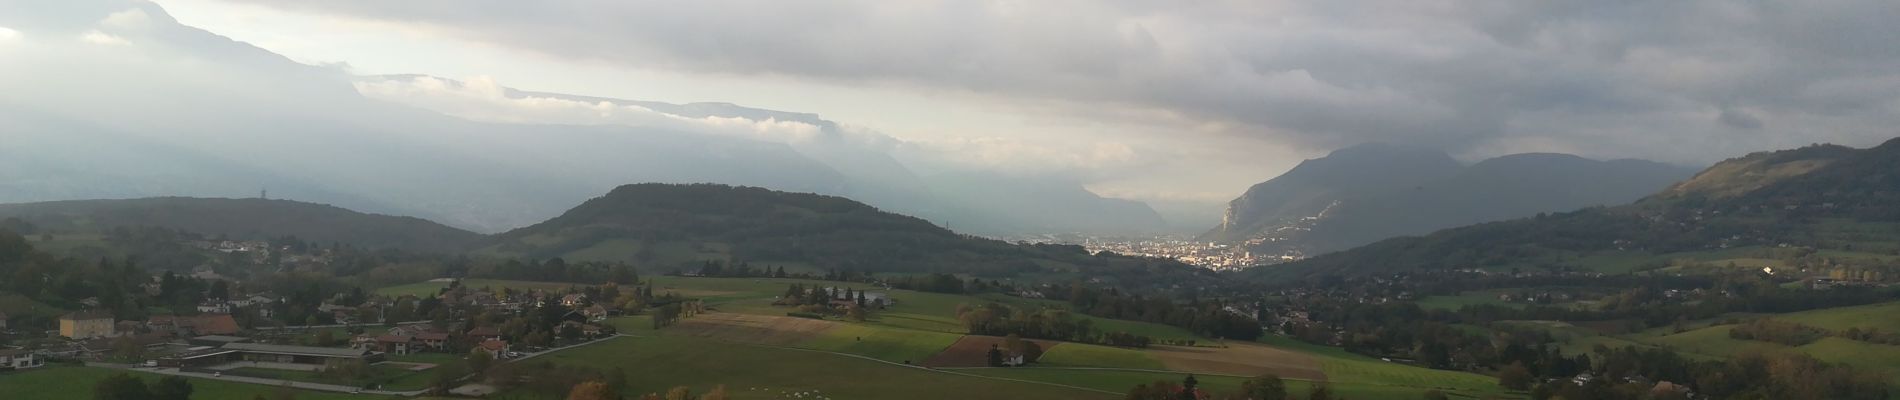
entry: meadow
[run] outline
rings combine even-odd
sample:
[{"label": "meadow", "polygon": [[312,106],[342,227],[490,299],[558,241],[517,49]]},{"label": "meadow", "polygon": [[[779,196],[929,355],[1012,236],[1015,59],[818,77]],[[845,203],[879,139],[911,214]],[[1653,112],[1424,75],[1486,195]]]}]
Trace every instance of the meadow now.
[{"label": "meadow", "polygon": [[[58,365],[53,365],[42,368],[16,372],[0,373],[0,397],[10,399],[59,400],[92,400],[91,382],[96,382],[114,374],[124,372],[144,380],[149,384],[163,376],[135,371],[123,371],[104,368]],[[261,395],[267,398],[274,398],[280,392],[288,389],[272,386],[192,378],[188,378],[194,389],[193,399],[248,399]],[[395,397],[297,390],[290,390],[298,400],[354,400],[393,399]]]},{"label": "meadow", "polygon": [[[640,390],[659,391],[675,385],[689,385],[701,392],[722,383],[739,398],[770,398],[781,390],[819,390],[834,397],[874,397],[898,387],[930,388],[955,384],[1013,385],[1011,398],[1080,398],[1117,397],[1094,391],[919,371],[900,364],[920,362],[940,353],[963,337],[964,329],[954,314],[960,305],[996,301],[1020,307],[1062,306],[1060,302],[987,294],[974,296],[880,289],[866,284],[770,278],[710,278],[661,276],[648,278],[659,292],[673,292],[705,300],[714,313],[688,319],[676,326],[653,331],[648,316],[615,317],[607,321],[631,336],[593,347],[587,351],[559,353],[544,359],[607,369],[618,366],[652,384]],[[1099,329],[1144,333],[1166,340],[1195,340],[1200,347],[1123,348],[1066,342],[1049,347],[1040,362],[1029,367],[956,369],[952,372],[1066,385],[1116,393],[1157,380],[1178,381],[1190,372],[1158,372],[1166,370],[1214,372],[1201,378],[1207,388],[1230,392],[1245,377],[1282,370],[1297,394],[1304,394],[1307,379],[1325,378],[1338,391],[1356,399],[1414,399],[1428,389],[1472,395],[1514,397],[1497,387],[1494,378],[1475,374],[1434,370],[1385,362],[1321,346],[1269,340],[1269,346],[1229,344],[1208,340],[1171,326],[1090,317]],[[841,286],[889,293],[898,303],[888,309],[875,311],[865,323],[837,320],[816,321],[784,316],[790,308],[770,304],[792,283],[808,286]],[[563,287],[567,284],[478,280],[468,280],[466,286]],[[441,282],[384,289],[434,291]],[[838,375],[879,376],[876,384]],[[1100,368],[1150,370],[1157,372],[1105,370]]]},{"label": "meadow", "polygon": [[621,368],[629,375],[637,393],[663,392],[673,386],[689,386],[700,394],[722,384],[736,399],[774,399],[784,392],[816,391],[834,398],[900,398],[926,400],[937,399],[951,400],[971,398],[973,389],[996,394],[997,398],[1076,399],[1111,399],[1119,396],[1107,393],[1042,384],[989,379],[820,352],[737,344],[681,336],[620,337],[579,351],[566,351],[535,360],[606,370]]}]

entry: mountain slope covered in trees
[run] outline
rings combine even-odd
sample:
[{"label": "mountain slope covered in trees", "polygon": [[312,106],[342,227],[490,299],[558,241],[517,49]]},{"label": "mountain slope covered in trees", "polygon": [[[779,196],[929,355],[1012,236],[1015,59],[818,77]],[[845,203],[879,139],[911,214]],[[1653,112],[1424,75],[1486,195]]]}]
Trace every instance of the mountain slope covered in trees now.
[{"label": "mountain slope covered in trees", "polygon": [[458,253],[480,240],[482,235],[417,218],[362,213],[332,206],[283,200],[167,197],[119,200],[84,200],[0,205],[0,219],[17,219],[31,225],[33,233],[101,233],[118,228],[156,227],[241,240],[256,240],[293,236],[304,241],[325,245],[334,243],[366,248],[390,248],[433,253]]},{"label": "mountain slope covered in trees", "polygon": [[1791,253],[1757,257],[1795,259],[1801,265],[1860,268],[1888,268],[1900,262],[1900,191],[1900,138],[1870,149],[1855,149],[1828,145],[1753,154],[1721,162],[1692,179],[1632,205],[1594,208],[1449,229],[1423,236],[1397,238],[1289,264],[1246,272],[1252,278],[1271,280],[1328,275],[1362,275],[1420,269],[1500,269],[1619,270],[1683,266],[1681,260],[1716,252]]},{"label": "mountain slope covered in trees", "polygon": [[1588,206],[1625,204],[1660,190],[1694,172],[1686,168],[1639,160],[1598,161],[1565,154],[1532,153],[1496,157],[1465,167],[1441,151],[1383,144],[1370,144],[1343,149],[1323,158],[1307,161],[1282,176],[1256,186],[1232,203],[1225,223],[1202,237],[1207,240],[1245,243],[1257,253],[1307,255],[1346,249],[1393,237],[1422,234],[1450,227],[1531,216],[1541,212],[1569,211]]}]

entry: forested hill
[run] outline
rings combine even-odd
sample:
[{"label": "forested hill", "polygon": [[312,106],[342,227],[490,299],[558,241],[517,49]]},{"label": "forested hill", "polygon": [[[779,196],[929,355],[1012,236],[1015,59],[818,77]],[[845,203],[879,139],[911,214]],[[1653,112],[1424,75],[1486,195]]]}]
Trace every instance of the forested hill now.
[{"label": "forested hill", "polygon": [[1604,260],[1652,260],[1660,268],[1670,258],[1728,249],[1781,248],[1808,255],[1821,251],[1838,256],[1811,262],[1836,263],[1855,258],[1863,262],[1893,262],[1900,254],[1900,175],[1900,138],[1867,150],[1828,145],[1754,154],[1721,162],[1686,182],[1632,205],[1604,207],[1443,230],[1420,237],[1402,237],[1284,265],[1252,269],[1243,274],[1258,281],[1275,282],[1328,275],[1350,276],[1424,269],[1606,270]]},{"label": "forested hill", "polygon": [[1369,143],[1348,148],[1303,163],[1283,175],[1253,187],[1231,204],[1224,223],[1201,238],[1212,241],[1243,243],[1256,254],[1300,256],[1343,250],[1394,237],[1425,234],[1439,229],[1532,216],[1539,213],[1569,211],[1587,207],[1626,204],[1662,190],[1696,172],[1691,168],[1634,159],[1596,160],[1567,154],[1535,153],[1506,155],[1463,166],[1441,150]]},{"label": "forested hill", "polygon": [[293,236],[304,241],[324,245],[335,243],[370,249],[389,248],[432,253],[460,253],[481,239],[482,235],[417,218],[362,213],[327,205],[283,200],[166,197],[122,200],[84,200],[13,204],[0,204],[0,220],[16,219],[26,224],[8,229],[28,233],[105,233],[118,228],[157,227],[237,240],[258,240]]},{"label": "forested hill", "polygon": [[695,265],[709,261],[747,263],[753,266],[784,265],[865,272],[944,272],[996,277],[1026,274],[1080,273],[1112,279],[1154,279],[1153,285],[1210,274],[1175,262],[1108,256],[1092,256],[1079,247],[1022,245],[961,235],[917,218],[890,213],[846,198],[711,184],[639,184],[622,186],[601,197],[592,199],[549,221],[493,236],[479,254],[545,259],[559,257],[569,261],[624,261],[647,268],[691,270]]}]

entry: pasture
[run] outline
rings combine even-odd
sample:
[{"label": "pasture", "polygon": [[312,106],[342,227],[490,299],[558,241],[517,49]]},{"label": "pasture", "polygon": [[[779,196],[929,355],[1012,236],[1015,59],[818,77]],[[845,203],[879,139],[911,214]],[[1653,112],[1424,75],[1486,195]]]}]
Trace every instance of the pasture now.
[{"label": "pasture", "polygon": [[1431,389],[1470,394],[1502,394],[1505,390],[1497,385],[1497,379],[1489,376],[1465,372],[1437,370],[1390,362],[1348,352],[1342,349],[1304,343],[1285,337],[1268,335],[1262,339],[1264,343],[1285,350],[1305,353],[1317,357],[1327,379],[1338,385],[1356,384],[1408,388],[1415,394]]},{"label": "pasture", "polygon": [[699,394],[723,384],[736,399],[777,399],[780,393],[817,390],[833,398],[888,398],[957,400],[970,398],[972,390],[980,390],[1006,397],[1045,399],[1113,399],[1117,395],[1050,385],[987,379],[820,352],[737,344],[684,336],[620,337],[579,351],[560,352],[537,360],[604,370],[622,367],[639,394],[662,392],[674,386],[690,386]]},{"label": "pasture", "polygon": [[1243,376],[1255,376],[1274,374],[1290,379],[1318,381],[1327,379],[1317,358],[1311,355],[1258,344],[1234,343],[1224,348],[1210,348],[1167,346],[1155,346],[1144,352],[1158,360],[1169,370]]},{"label": "pasture", "polygon": [[1141,350],[1088,344],[1066,343],[1046,350],[1039,364],[1055,367],[1098,367],[1140,369],[1164,369],[1165,367],[1161,361]]},{"label": "pasture", "polygon": [[[1007,382],[924,371],[913,377],[905,364],[982,367],[991,338],[967,337],[955,316],[958,306],[995,301],[1029,309],[1065,306],[1061,302],[1017,298],[995,294],[961,295],[880,289],[866,284],[770,278],[711,278],[662,276],[649,278],[659,292],[672,292],[703,299],[713,311],[656,331],[645,316],[616,317],[607,322],[638,338],[620,338],[583,352],[563,352],[546,358],[557,363],[625,368],[655,391],[686,384],[702,391],[722,383],[739,398],[768,398],[779,391],[820,390],[833,397],[873,398],[912,393],[888,382],[855,389],[849,376],[880,376],[898,374],[924,388],[957,384],[995,385]],[[1358,399],[1417,398],[1424,390],[1439,389],[1455,393],[1510,396],[1496,386],[1494,377],[1429,369],[1379,361],[1332,348],[1269,340],[1267,344],[1213,342],[1171,326],[1089,317],[1099,330],[1141,333],[1163,340],[1195,340],[1200,347],[1155,346],[1144,350],[1084,344],[1046,342],[1041,362],[1025,368],[957,368],[954,372],[1077,386],[1119,393],[1156,379],[1177,381],[1187,372],[1204,373],[1210,388],[1237,387],[1242,378],[1275,372],[1292,382],[1327,380],[1341,392]],[[838,286],[889,293],[898,304],[873,312],[865,323],[786,317],[791,308],[771,305],[793,283],[811,287]],[[1118,398],[1100,392],[1018,382],[1027,392],[1008,391],[1014,398]],[[470,280],[467,286],[564,287],[568,284]],[[831,365],[845,362],[849,372],[828,371],[803,362]],[[673,365],[660,372],[644,365],[654,363]],[[970,342],[968,351],[956,351],[959,342]],[[1290,383],[1303,395],[1306,383]],[[1158,372],[1104,370],[1100,368],[1150,370]],[[687,360],[694,353],[707,354],[700,359]],[[770,388],[771,392],[737,389]]]},{"label": "pasture", "polygon": [[1499,290],[1488,290],[1486,291],[1468,291],[1455,296],[1431,296],[1420,299],[1417,303],[1421,308],[1454,311],[1467,306],[1478,305],[1494,305],[1513,308],[1524,308],[1525,304],[1508,302],[1498,299],[1498,295],[1504,292]]},{"label": "pasture", "polygon": [[[162,377],[156,374],[89,367],[55,365],[36,369],[17,372],[0,373],[0,397],[10,399],[59,400],[88,400],[93,398],[90,383],[99,381],[114,374],[124,372],[150,383]],[[194,389],[193,399],[249,399],[260,395],[266,398],[274,398],[281,391],[289,390],[298,400],[354,400],[393,399],[393,397],[296,390],[272,386],[193,378],[188,378]]]}]

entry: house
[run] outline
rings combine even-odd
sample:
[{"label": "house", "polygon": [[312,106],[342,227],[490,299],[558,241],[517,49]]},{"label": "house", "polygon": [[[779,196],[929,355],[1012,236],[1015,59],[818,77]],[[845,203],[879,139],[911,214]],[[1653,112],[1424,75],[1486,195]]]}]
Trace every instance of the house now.
[{"label": "house", "polygon": [[96,311],[83,311],[67,314],[59,317],[59,331],[61,336],[73,339],[86,339],[113,336],[115,332],[113,316],[108,313]]},{"label": "house", "polygon": [[240,327],[232,316],[228,314],[202,314],[195,316],[172,316],[168,315],[152,316],[145,325],[149,329],[155,332],[168,332],[183,336],[222,335],[235,335],[240,332]]},{"label": "house", "polygon": [[508,342],[496,339],[489,339],[481,342],[477,344],[476,349],[489,353],[492,358],[497,359],[503,359],[507,357],[509,346]]},{"label": "house", "polygon": [[482,326],[472,329],[466,333],[469,339],[478,343],[493,340],[499,340],[502,336],[499,330],[493,327]]},{"label": "house", "polygon": [[252,295],[248,297],[234,300],[229,303],[234,307],[267,306],[276,302],[274,298],[261,295]]},{"label": "house", "polygon": [[559,303],[567,307],[575,307],[583,303],[587,297],[583,294],[569,294],[562,297]]},{"label": "house", "polygon": [[604,306],[596,304],[582,310],[584,315],[596,321],[600,321],[606,319],[609,315],[609,310]]},{"label": "house", "polygon": [[228,314],[231,310],[231,305],[228,303],[212,301],[203,303],[196,306],[196,310],[201,313],[215,313]]},{"label": "house", "polygon": [[423,346],[427,348],[440,351],[447,348],[450,335],[446,333],[436,332],[429,332],[416,335],[413,337]]},{"label": "house", "polygon": [[422,344],[413,336],[391,335],[382,335],[374,338],[371,344],[371,349],[386,353],[402,355],[413,353],[422,350]]},{"label": "house", "polygon": [[43,366],[42,362],[36,358],[33,352],[22,349],[0,349],[0,371],[25,369]]}]

